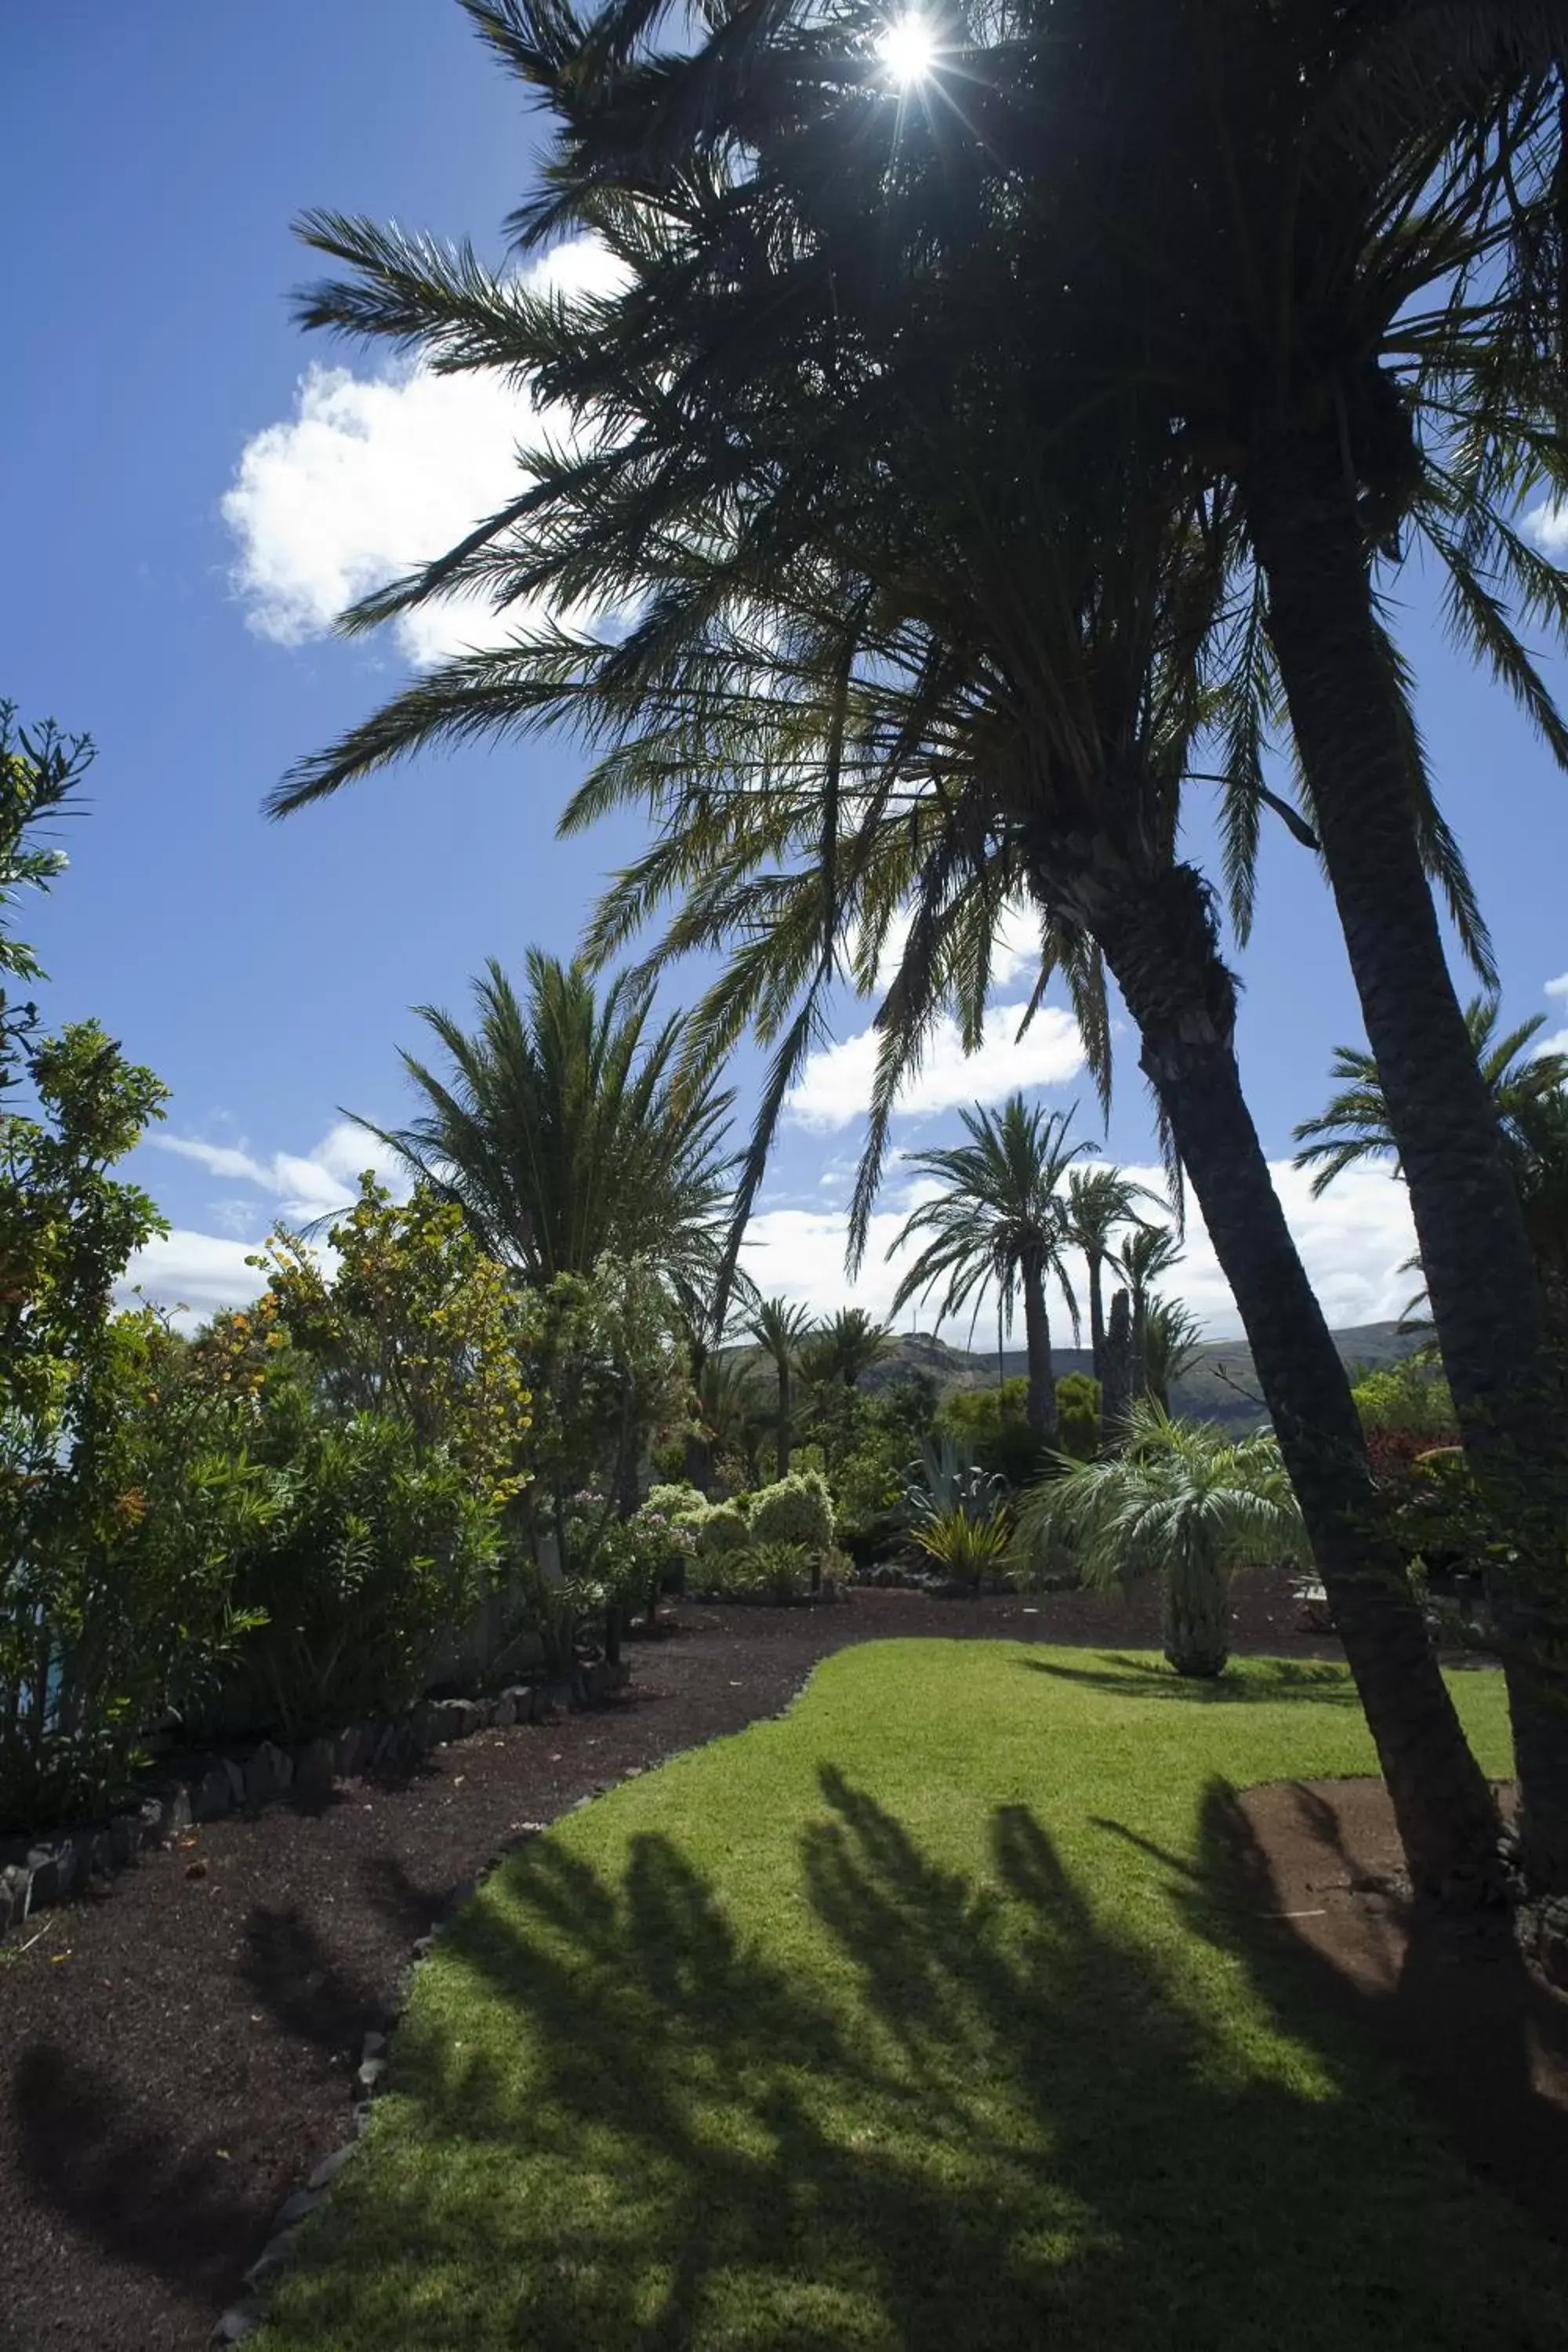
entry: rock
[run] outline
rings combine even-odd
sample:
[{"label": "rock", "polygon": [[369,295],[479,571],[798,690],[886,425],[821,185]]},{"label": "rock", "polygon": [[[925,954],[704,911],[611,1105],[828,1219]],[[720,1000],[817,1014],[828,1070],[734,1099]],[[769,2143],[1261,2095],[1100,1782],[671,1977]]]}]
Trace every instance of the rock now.
[{"label": "rock", "polygon": [[140,1849],[146,1850],[157,1845],[163,1835],[163,1802],[155,1797],[142,1801],[137,1814],[137,1843]]},{"label": "rock", "polygon": [[517,1720],[516,1702],[512,1694],[506,1692],[498,1696],[490,1706],[489,1718],[492,1727],[498,1728],[509,1728],[513,1727]]},{"label": "rock", "polygon": [[116,1870],[123,1869],[130,1864],[142,1843],[142,1820],[140,1812],[117,1815],[111,1819],[107,1832],[110,1864]]},{"label": "rock", "polygon": [[235,1800],[229,1774],[221,1765],[215,1765],[203,1777],[191,1794],[190,1815],[197,1822],[210,1822],[223,1817],[232,1810]]},{"label": "rock", "polygon": [[478,1892],[478,1879],[469,1876],[455,1885],[448,1899],[448,1915],[456,1913],[476,1898]]},{"label": "rock", "polygon": [[19,1927],[27,1915],[30,1895],[30,1874],[20,1865],[7,1865],[0,1874],[0,1940],[4,1937],[13,1925]]},{"label": "rock", "polygon": [[261,2253],[243,2274],[244,2284],[252,2288],[259,2287],[271,2276],[293,2260],[298,2250],[299,2231],[296,2227],[279,2231],[266,2244]]},{"label": "rock", "polygon": [[376,2057],[364,2060],[356,2070],[355,2081],[358,2087],[367,2097],[374,2096],[378,2090],[388,2070],[388,2063],[384,2058]]},{"label": "rock", "polygon": [[447,1745],[468,1735],[468,1703],[455,1698],[426,1702],[420,1712],[421,1724],[426,1727],[426,1746]]},{"label": "rock", "polygon": [[372,2102],[366,2099],[356,2103],[353,2111],[356,2137],[356,2141],[364,2137],[370,2129],[373,2119],[374,2110]]},{"label": "rock", "polygon": [[169,1791],[159,1800],[159,1843],[169,1843],[190,1828],[193,1817],[190,1792],[184,1785]]},{"label": "rock", "polygon": [[26,1865],[31,1880],[30,1906],[33,1911],[47,1907],[60,1901],[68,1894],[75,1872],[76,1852],[69,1841],[62,1841],[58,1846],[37,1845],[28,1851]]},{"label": "rock", "polygon": [[416,1940],[412,1948],[414,1957],[416,1962],[428,1957],[437,1938],[437,1931],[434,1930]]},{"label": "rock", "polygon": [[253,2301],[245,2301],[232,2306],[223,2314],[215,2326],[211,2341],[218,2345],[229,2345],[241,2342],[258,2330],[261,2325],[260,2306]]},{"label": "rock", "polygon": [[370,1727],[359,1726],[351,1728],[339,1735],[336,1744],[335,1776],[346,1780],[360,1778],[368,1767],[374,1750],[377,1735]]},{"label": "rock", "polygon": [[502,1701],[510,1704],[512,1710],[511,1722],[520,1725],[530,1723],[536,1718],[537,1692],[534,1685],[511,1685],[501,1694]]},{"label": "rock", "polygon": [[236,1759],[225,1758],[220,1760],[230,1789],[232,1808],[241,1807],[247,1802],[247,1786],[245,1770]]},{"label": "rock", "polygon": [[244,1775],[245,1797],[249,1805],[259,1807],[283,1794],[291,1786],[293,1769],[289,1757],[270,1741],[263,1741],[247,1759]]},{"label": "rock", "polygon": [[485,1727],[488,1721],[488,1710],[484,1702],[471,1698],[460,1698],[447,1703],[454,1711],[458,1727],[454,1736],[459,1738],[470,1738]]},{"label": "rock", "polygon": [[276,2226],[279,2231],[291,2228],[306,2218],[321,2205],[324,2192],[308,2188],[295,2190],[285,2201],[276,2218]]},{"label": "rock", "polygon": [[337,1766],[337,1746],[331,1738],[320,1738],[301,1745],[294,1750],[292,1759],[292,1786],[300,1796],[320,1800],[330,1795],[336,1777]]},{"label": "rock", "polygon": [[385,2057],[387,2047],[387,2039],[384,2033],[377,2031],[369,2031],[364,2035],[361,2053],[362,2060],[366,2061],[380,2059]]},{"label": "rock", "polygon": [[77,1883],[81,1885],[92,1881],[106,1882],[121,1865],[116,1862],[110,1829],[106,1827],[77,1836],[75,1843],[77,1850]]},{"label": "rock", "polygon": [[308,2186],[310,2190],[321,2193],[326,2189],[355,2151],[355,2144],[351,2142],[341,2147],[322,2159],[309,2176]]}]

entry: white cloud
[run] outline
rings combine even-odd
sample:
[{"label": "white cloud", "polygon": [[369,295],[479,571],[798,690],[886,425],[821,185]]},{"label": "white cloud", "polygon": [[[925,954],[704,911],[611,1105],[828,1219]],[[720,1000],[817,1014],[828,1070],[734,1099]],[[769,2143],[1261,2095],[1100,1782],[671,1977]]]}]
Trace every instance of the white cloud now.
[{"label": "white cloud", "polygon": [[[898,1106],[904,1116],[930,1114],[975,1103],[995,1103],[1013,1091],[1068,1083],[1085,1066],[1082,1043],[1073,1016],[1060,1008],[1040,1007],[1021,1040],[1016,1034],[1026,1006],[1024,1003],[991,1006],[986,1013],[981,1046],[966,1056],[957,1022],[944,1018],[933,1035],[921,1068],[909,1082]],[[861,1118],[870,1107],[879,1040],[877,1031],[869,1028],[812,1054],[785,1106],[793,1122],[815,1130],[837,1129]]]},{"label": "white cloud", "polygon": [[258,1271],[246,1263],[255,1245],[243,1241],[176,1227],[167,1234],[155,1237],[132,1257],[119,1293],[123,1302],[132,1288],[139,1288],[150,1301],[174,1313],[181,1323],[194,1325],[224,1309],[240,1306],[258,1296],[264,1284]]},{"label": "white cloud", "polygon": [[1524,518],[1524,528],[1551,560],[1560,562],[1568,557],[1568,505],[1547,499],[1527,512]]},{"label": "white cloud", "polygon": [[1543,992],[1549,997],[1568,999],[1568,971],[1545,982]]},{"label": "white cloud", "polygon": [[[325,635],[347,604],[444,552],[524,488],[518,450],[565,434],[565,419],[539,409],[526,393],[493,372],[439,376],[417,361],[369,379],[314,363],[299,383],[294,415],[263,428],[246,444],[221,512],[239,546],[233,579],[257,633],[290,646]],[[395,635],[410,661],[424,667],[466,646],[501,642],[531,616],[522,606],[500,616],[482,604],[448,599],[399,620]],[[579,292],[606,286],[616,267],[595,240],[584,238],[561,247],[525,275],[529,289]]]},{"label": "white cloud", "polygon": [[[1036,974],[1040,961],[1040,929],[1038,914],[1023,902],[1013,901],[1005,906],[993,940],[992,979],[994,984],[1003,985],[1024,973]],[[914,911],[910,907],[893,920],[884,940],[876,974],[876,986],[885,992],[896,977],[913,922]]]},{"label": "white cloud", "polygon": [[1568,1027],[1556,1032],[1546,1034],[1538,1038],[1532,1050],[1535,1056],[1555,1054],[1568,1056]]},{"label": "white cloud", "polygon": [[[407,1192],[407,1177],[394,1155],[374,1136],[347,1120],[336,1122],[310,1156],[278,1152],[260,1158],[245,1148],[153,1131],[144,1139],[154,1148],[193,1160],[218,1177],[254,1185],[276,1203],[275,1213],[290,1224],[304,1223],[344,1208],[355,1198],[360,1173],[369,1168],[398,1195]],[[235,1204],[227,1203],[225,1217],[232,1223]]]},{"label": "white cloud", "polygon": [[[1419,1276],[1399,1269],[1415,1247],[1405,1187],[1385,1170],[1373,1166],[1349,1171],[1319,1202],[1311,1199],[1309,1175],[1278,1161],[1270,1170],[1306,1266],[1331,1325],[1340,1329],[1396,1318],[1418,1287]],[[779,1293],[823,1316],[852,1304],[886,1318],[900,1276],[900,1263],[885,1259],[903,1223],[904,1208],[874,1216],[864,1269],[853,1286],[843,1274],[847,1220],[832,1211],[782,1207],[753,1217],[743,1257],[747,1270],[767,1293]],[[1241,1323],[1196,1206],[1189,1193],[1185,1255],[1164,1286],[1189,1305],[1209,1338],[1239,1337]],[[974,1342],[981,1349],[993,1343],[994,1305],[982,1311]],[[1126,1171],[1152,1190],[1163,1191],[1163,1171],[1152,1166]],[[943,1336],[959,1347],[969,1343],[968,1318],[946,1327]],[[1060,1344],[1071,1341],[1064,1310],[1052,1308]],[[919,1328],[931,1328],[930,1308],[917,1311]],[[1084,1307],[1083,1285],[1077,1271],[1073,1279]]]}]

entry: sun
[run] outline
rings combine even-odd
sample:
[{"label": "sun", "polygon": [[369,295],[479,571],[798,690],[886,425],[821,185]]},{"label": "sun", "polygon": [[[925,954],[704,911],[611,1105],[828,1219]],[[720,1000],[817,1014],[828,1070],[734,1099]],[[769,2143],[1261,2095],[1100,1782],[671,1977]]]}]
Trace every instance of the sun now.
[{"label": "sun", "polygon": [[923,80],[934,68],[938,56],[938,45],[932,26],[921,14],[912,11],[890,21],[876,43],[877,53],[892,82],[907,89]]}]

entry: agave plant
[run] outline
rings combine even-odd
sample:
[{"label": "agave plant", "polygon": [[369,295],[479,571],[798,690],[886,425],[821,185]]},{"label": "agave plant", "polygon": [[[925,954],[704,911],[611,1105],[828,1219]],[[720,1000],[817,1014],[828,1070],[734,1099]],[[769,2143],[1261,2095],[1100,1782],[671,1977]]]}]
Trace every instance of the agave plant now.
[{"label": "agave plant", "polygon": [[1065,1540],[1076,1553],[1085,1583],[1105,1590],[1156,1574],[1163,1580],[1165,1656],[1179,1675],[1215,1677],[1229,1659],[1230,1577],[1241,1566],[1268,1560],[1305,1562],[1308,1551],[1300,1517],[1274,1438],[1267,1433],[1233,1440],[1210,1423],[1173,1420],[1155,1403],[1143,1399],[1133,1407],[1125,1450],[1118,1456],[1083,1465],[1062,1459],[1061,1474],[1029,1493],[1018,1513],[1021,1547],[1033,1554]]},{"label": "agave plant", "polygon": [[977,1521],[994,1515],[1008,1491],[1005,1478],[978,1468],[971,1454],[950,1434],[938,1432],[926,1439],[921,1460],[909,1465],[901,1504],[916,1528],[934,1518],[960,1512]]}]

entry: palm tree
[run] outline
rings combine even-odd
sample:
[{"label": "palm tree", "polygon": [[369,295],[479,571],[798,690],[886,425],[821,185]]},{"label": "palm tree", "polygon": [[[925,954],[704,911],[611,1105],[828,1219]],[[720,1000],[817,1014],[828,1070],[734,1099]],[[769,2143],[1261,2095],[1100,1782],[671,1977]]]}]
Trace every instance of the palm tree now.
[{"label": "palm tree", "polygon": [[885,1357],[891,1343],[891,1333],[862,1308],[842,1308],[816,1334],[815,1346],[820,1351],[822,1376],[837,1381],[847,1390],[857,1388],[865,1374]]},{"label": "palm tree", "polygon": [[773,1362],[777,1375],[776,1473],[781,1479],[789,1473],[792,1441],[793,1380],[801,1344],[814,1326],[808,1311],[803,1305],[792,1305],[780,1296],[762,1300],[745,1328]]},{"label": "palm tree", "polygon": [[[308,320],[423,344],[443,367],[532,371],[547,397],[613,407],[618,436],[542,462],[538,479],[450,555],[357,608],[361,628],[452,589],[512,601],[635,585],[636,625],[598,640],[542,628],[430,675],[289,780],[277,804],[293,807],[433,740],[571,717],[610,749],[571,813],[577,823],[626,800],[658,812],[661,836],[607,897],[592,941],[611,953],[664,899],[685,897],[664,951],[742,941],[700,1013],[696,1045],[719,1052],[751,1022],[775,1049],[738,1197],[737,1223],[758,1182],[773,1123],[821,1023],[824,992],[846,967],[868,984],[896,915],[913,899],[917,920],[880,1018],[884,1049],[857,1214],[862,1233],[899,1084],[950,998],[977,1036],[996,921],[1020,893],[1039,908],[1043,986],[1055,969],[1067,980],[1101,1087],[1110,1084],[1102,964],[1121,982],[1162,1107],[1243,1316],[1418,1875],[1426,1884],[1488,1852],[1496,1822],[1392,1549],[1372,1528],[1372,1486],[1347,1381],[1275,1195],[1235,1067],[1235,998],[1203,878],[1175,858],[1176,792],[1202,729],[1218,727],[1232,799],[1227,877],[1238,918],[1249,913],[1251,858],[1264,810],[1313,838],[1262,781],[1259,713],[1269,674],[1259,606],[1229,593],[1236,500],[1192,509],[1189,435],[1152,460],[1122,404],[1094,411],[1101,439],[1054,433],[1053,332],[1012,331],[1020,286],[1097,299],[1120,276],[997,247],[995,220],[1028,218],[913,123],[893,184],[879,161],[886,98],[841,67],[813,90],[793,27],[788,103],[775,137],[745,37],[727,43],[747,74],[746,170],[726,176],[727,68],[719,47],[641,60],[615,25],[577,26],[508,1],[477,13],[515,70],[556,97],[564,128],[544,201],[518,224],[528,236],[581,221],[605,235],[630,290],[574,304],[536,301],[487,279],[476,260],[324,215],[307,233],[357,274],[308,298]],[[1446,878],[1469,939],[1480,937],[1419,771],[1408,779],[1425,858]],[[997,119],[1040,84],[1003,54],[977,60],[975,87]],[[1220,688],[1197,659],[1220,627],[1239,684]],[[879,268],[862,268],[868,212],[879,218]],[[1005,171],[1045,152],[1032,124]],[[835,105],[867,135],[836,142]]]},{"label": "palm tree", "polygon": [[[1294,1131],[1297,1168],[1315,1168],[1312,1194],[1317,1198],[1348,1168],[1375,1160],[1398,1159],[1398,1144],[1391,1127],[1386,1098],[1374,1058],[1364,1051],[1342,1045],[1335,1049],[1332,1075],[1342,1087],[1318,1118],[1300,1123]],[[1568,1081],[1568,1057],[1554,1052],[1530,1055],[1525,1052],[1546,1024],[1539,1013],[1499,1037],[1499,1001],[1495,996],[1472,998],[1463,1015],[1474,1054],[1510,1154],[1522,1150],[1530,1113],[1547,1098],[1559,1094]]]},{"label": "palm tree", "polygon": [[959,1114],[969,1140],[962,1146],[907,1155],[911,1171],[943,1186],[942,1193],[911,1211],[889,1255],[927,1234],[931,1236],[900,1282],[892,1306],[895,1316],[910,1299],[942,1289],[939,1320],[975,1302],[994,1286],[1010,1328],[1015,1293],[1022,1293],[1028,1378],[1026,1417],[1030,1427],[1044,1438],[1055,1438],[1058,1422],[1047,1290],[1053,1278],[1066,1301],[1076,1332],[1079,1316],[1064,1262],[1068,1237],[1059,1189],[1071,1162],[1089,1147],[1066,1140],[1072,1115],[1027,1107],[1021,1093],[1015,1093],[995,1115],[980,1107]]},{"label": "palm tree", "polygon": [[1146,1301],[1143,1333],[1143,1363],[1146,1394],[1161,1410],[1169,1412],[1171,1390],[1194,1360],[1202,1343],[1202,1328],[1185,1303],[1155,1296]]},{"label": "palm tree", "polygon": [[1130,1296],[1134,1399],[1148,1393],[1148,1322],[1157,1281],[1178,1263],[1182,1244],[1170,1227],[1138,1224],[1115,1255],[1112,1262]]},{"label": "palm tree", "polygon": [[1063,1462],[1062,1472],[1026,1496],[1018,1512],[1020,1539],[1026,1551],[1068,1545],[1088,1584],[1105,1590],[1155,1573],[1163,1583],[1165,1656],[1179,1675],[1211,1678],[1222,1672],[1229,1655],[1229,1580],[1235,1570],[1252,1563],[1309,1557],[1304,1527],[1279,1448],[1269,1434],[1234,1440],[1208,1423],[1173,1421],[1160,1406],[1145,1399],[1134,1405],[1125,1448],[1117,1455],[1091,1463]]},{"label": "palm tree", "polygon": [[1069,1239],[1083,1253],[1087,1266],[1093,1377],[1103,1381],[1105,1339],[1103,1276],[1118,1228],[1137,1219],[1137,1202],[1153,1196],[1117,1169],[1106,1166],[1088,1169],[1076,1168],[1069,1172],[1066,1216]]},{"label": "palm tree", "polygon": [[418,1179],[460,1206],[486,1252],[531,1282],[545,1285],[563,1273],[587,1274],[606,1256],[644,1257],[658,1268],[688,1325],[705,1326],[731,1207],[725,1125],[733,1098],[711,1076],[693,1085],[677,1072],[684,1017],[651,1027],[652,986],[623,976],[599,995],[586,969],[531,950],[521,996],[493,960],[473,987],[479,1019],[472,1030],[433,1006],[418,1011],[447,1056],[443,1075],[405,1051],[402,1060],[424,1107],[407,1125],[389,1130],[359,1121],[395,1150]]}]

